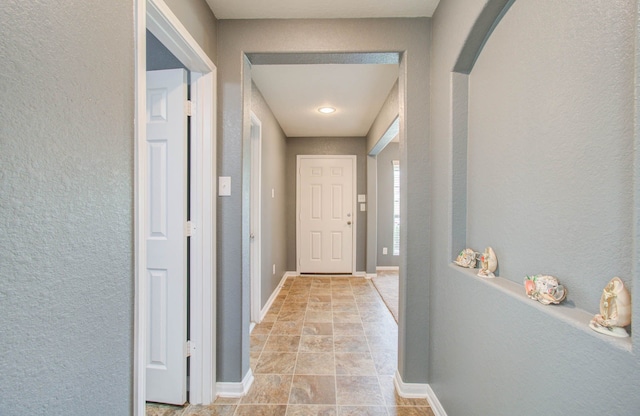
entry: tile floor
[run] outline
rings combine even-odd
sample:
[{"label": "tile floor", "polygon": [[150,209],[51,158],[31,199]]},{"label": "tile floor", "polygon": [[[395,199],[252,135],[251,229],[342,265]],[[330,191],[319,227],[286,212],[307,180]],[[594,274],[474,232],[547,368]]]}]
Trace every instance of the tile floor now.
[{"label": "tile floor", "polygon": [[147,404],[147,416],[197,416],[208,415],[231,416],[353,416],[358,415],[379,416],[395,416],[434,415],[426,399],[404,399],[395,394],[393,382],[397,359],[397,324],[370,281],[360,277],[319,277],[302,276],[287,279],[263,322],[255,327],[251,335],[251,366],[255,379],[249,393],[241,399],[219,398],[213,405],[205,406],[189,405],[182,407]]}]

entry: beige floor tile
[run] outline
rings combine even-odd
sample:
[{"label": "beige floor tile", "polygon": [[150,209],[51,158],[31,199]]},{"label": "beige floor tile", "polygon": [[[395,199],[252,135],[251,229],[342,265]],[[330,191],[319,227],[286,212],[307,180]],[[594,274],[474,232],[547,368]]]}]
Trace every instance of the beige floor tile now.
[{"label": "beige floor tile", "polygon": [[300,342],[300,352],[334,352],[333,345],[334,343],[333,336],[319,335],[302,335]]},{"label": "beige floor tile", "polygon": [[187,407],[181,406],[175,406],[163,404],[153,403],[146,403],[146,416],[181,416],[185,411]]},{"label": "beige floor tile", "polygon": [[214,402],[213,404],[218,405],[224,405],[239,404],[241,400],[241,398],[221,397],[217,397]]},{"label": "beige floor tile", "polygon": [[331,311],[307,311],[305,317],[305,322],[315,322],[322,323],[320,322],[329,323],[333,322],[333,315]]},{"label": "beige floor tile", "polygon": [[336,406],[328,405],[289,405],[287,411],[287,416],[337,416],[337,411]]},{"label": "beige floor tile", "polygon": [[297,352],[300,344],[301,336],[287,336],[273,335],[273,334],[269,336],[264,347],[264,352]]},{"label": "beige floor tile", "polygon": [[292,375],[262,375],[258,374],[254,376],[254,381],[247,395],[241,400],[241,404],[287,404],[292,380]]},{"label": "beige floor tile", "polygon": [[333,323],[311,322],[304,322],[302,333],[302,335],[333,335]]},{"label": "beige floor tile", "polygon": [[236,412],[234,416],[286,416],[287,407],[286,405],[239,405]]},{"label": "beige floor tile", "polygon": [[371,352],[373,359],[374,364],[376,368],[378,375],[387,375],[391,376],[395,375],[396,371],[398,367],[398,363],[397,350],[383,350],[372,348]]},{"label": "beige floor tile", "polygon": [[251,335],[269,335],[274,324],[274,322],[260,322],[262,323],[256,325],[251,333]]},{"label": "beige floor tile", "polygon": [[321,302],[309,303],[307,308],[307,312],[311,311],[316,312],[331,312],[332,310],[332,304],[329,300],[329,302]]},{"label": "beige floor tile", "polygon": [[236,410],[237,406],[236,404],[229,404],[225,405],[217,404],[204,406],[200,405],[193,405],[189,406],[188,410],[184,414],[184,416],[233,416]]},{"label": "beige floor tile", "polygon": [[332,310],[335,312],[360,313],[357,304],[353,303],[337,303],[337,302],[333,304]]},{"label": "beige floor tile", "polygon": [[431,408],[427,407],[388,407],[387,410],[389,416],[435,416]]},{"label": "beige floor tile", "polygon": [[346,335],[361,336],[365,336],[364,328],[361,322],[348,322],[344,323],[333,323],[333,330],[335,335]]},{"label": "beige floor tile", "polygon": [[398,344],[398,340],[396,334],[391,334],[389,335],[377,335],[367,336],[367,340],[371,349],[381,349],[392,350],[397,349]]},{"label": "beige floor tile", "polygon": [[293,381],[291,388],[291,393],[289,399],[290,404],[336,404],[336,394],[335,377],[322,375],[295,375]]},{"label": "beige floor tile", "polygon": [[349,335],[334,335],[334,347],[336,352],[369,352],[369,348],[366,337]]},{"label": "beige floor tile", "polygon": [[263,322],[273,322],[277,321],[279,311],[272,311],[270,310],[265,316],[263,320]]},{"label": "beige floor tile", "polygon": [[254,372],[256,374],[292,374],[296,363],[297,353],[273,352],[264,351],[261,355]]},{"label": "beige floor tile", "polygon": [[337,388],[337,399],[339,405],[377,406],[381,406],[385,403],[381,392],[377,376],[336,376]]},{"label": "beige floor tile", "polygon": [[338,416],[387,416],[387,411],[385,407],[379,406],[338,406]]},{"label": "beige floor tile", "polygon": [[368,352],[348,353],[343,353],[335,352],[335,373],[338,375],[376,375],[376,369],[372,357]]},{"label": "beige floor tile", "polygon": [[306,310],[308,305],[306,301],[304,302],[300,302],[288,301],[283,304],[283,305],[280,310],[280,312],[300,311],[304,311]]},{"label": "beige floor tile", "polygon": [[362,321],[360,315],[357,313],[337,312],[333,312],[333,322],[336,323],[349,323],[347,322],[356,323],[361,323]]},{"label": "beige floor tile", "polygon": [[303,323],[302,321],[281,321],[279,320],[273,324],[272,334],[281,335],[290,335],[292,336],[301,335],[302,331]]},{"label": "beige floor tile", "polygon": [[309,297],[309,305],[313,305],[315,303],[330,303],[331,301],[331,294],[330,290],[324,290],[320,289],[318,290],[313,290]]},{"label": "beige floor tile", "polygon": [[334,353],[304,353],[300,352],[298,355],[295,370],[295,374],[314,375],[331,375],[335,374]]},{"label": "beige floor tile", "polygon": [[261,352],[268,338],[268,335],[257,334],[255,335],[251,335],[250,338],[250,351],[253,352]]},{"label": "beige floor tile", "polygon": [[306,312],[303,310],[296,310],[294,311],[286,311],[280,312],[278,316],[277,321],[303,321],[305,317]]}]

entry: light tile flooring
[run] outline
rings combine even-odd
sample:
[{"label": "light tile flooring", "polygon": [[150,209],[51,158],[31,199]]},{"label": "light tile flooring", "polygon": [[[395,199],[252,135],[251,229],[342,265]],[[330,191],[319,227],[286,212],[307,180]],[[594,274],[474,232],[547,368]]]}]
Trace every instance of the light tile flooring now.
[{"label": "light tile flooring", "polygon": [[288,278],[262,323],[256,326],[251,335],[251,366],[255,379],[249,393],[241,399],[219,399],[211,406],[188,405],[184,408],[148,404],[147,416],[194,416],[209,415],[232,416],[353,416],[357,415],[380,416],[395,416],[434,415],[426,399],[403,399],[395,393],[393,379],[397,363],[397,324],[369,280],[358,277],[319,277],[304,276]]}]

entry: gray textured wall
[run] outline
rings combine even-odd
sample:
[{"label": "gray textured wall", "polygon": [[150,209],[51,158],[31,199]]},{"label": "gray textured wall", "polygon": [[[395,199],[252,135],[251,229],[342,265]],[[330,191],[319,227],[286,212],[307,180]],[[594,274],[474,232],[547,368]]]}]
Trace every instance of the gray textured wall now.
[{"label": "gray textured wall", "polygon": [[[286,137],[270,109],[256,85],[252,83],[251,109],[261,121],[262,127],[262,146],[261,221],[262,244],[261,289],[261,305],[264,306],[287,270],[286,220],[287,216],[285,211],[287,197],[286,190]],[[276,264],[275,275],[272,271],[272,264]],[[272,198],[272,188],[274,192],[274,198]]]},{"label": "gray textured wall", "polygon": [[133,2],[88,1],[80,2],[63,1],[52,3],[5,1],[0,9],[0,204],[0,385],[0,414],[127,415],[132,410],[133,327],[133,199],[134,99]]},{"label": "gray textured wall", "polygon": [[371,127],[367,135],[367,150],[370,152],[376,145],[383,136],[398,115],[399,107],[399,84],[396,82],[391,89],[385,101]]},{"label": "gray textured wall", "polygon": [[[497,251],[502,279],[490,283],[451,265],[452,208],[462,199],[451,200],[453,171],[452,136],[461,127],[452,98],[452,71],[468,34],[487,0],[442,0],[433,20],[431,89],[432,190],[431,313],[430,384],[449,415],[594,415],[601,414],[636,415],[640,409],[640,362],[629,342],[616,342],[587,328],[589,314],[596,310],[603,285],[617,273],[629,284],[636,279],[633,261],[633,194],[638,190],[632,179],[633,109],[636,2],[628,0],[515,1],[489,39],[469,77],[468,174],[468,243],[478,250],[492,244]],[[556,273],[569,287],[570,302],[562,307],[542,307],[524,296],[521,281],[525,273]],[[634,351],[640,338],[633,334]]]},{"label": "gray textured wall", "polygon": [[[429,59],[430,23],[428,19],[342,19],[338,20],[226,20],[218,21],[218,80],[219,90],[218,115],[218,174],[232,177],[232,196],[219,200],[218,259],[218,381],[239,382],[249,369],[249,347],[248,324],[249,297],[248,286],[249,278],[247,255],[242,258],[247,236],[242,235],[246,225],[247,212],[243,213],[243,142],[249,127],[248,107],[243,98],[243,92],[250,92],[250,82],[247,78],[248,66],[243,58],[243,53],[260,52],[270,53],[295,52],[402,52],[399,107],[407,112],[407,124],[402,128],[401,159],[407,168],[406,182],[412,189],[411,193],[404,196],[406,216],[413,226],[404,235],[405,256],[400,259],[408,265],[401,270],[400,283],[402,291],[407,296],[400,298],[400,372],[406,382],[426,382],[428,360],[424,353],[424,345],[428,343],[428,261],[424,253],[430,249],[427,236],[429,218],[427,192],[424,180],[428,172],[428,165],[424,160],[429,148],[427,140],[429,104]],[[411,365],[405,365],[405,356]]]},{"label": "gray textured wall", "polygon": [[176,16],[186,28],[200,46],[213,62],[217,66],[217,39],[218,21],[205,0],[165,0],[165,2]]},{"label": "gray textured wall", "polygon": [[[399,266],[399,256],[393,256],[393,198],[394,194],[393,185],[393,169],[392,160],[399,160],[399,143],[389,143],[377,156],[377,266]],[[389,254],[383,255],[383,247],[387,247]]]},{"label": "gray textured wall", "polygon": [[[357,155],[356,173],[357,177],[357,194],[366,194],[367,190],[366,159],[366,138],[335,138],[287,138],[286,167],[286,193],[287,197],[286,210],[286,217],[293,220],[288,221],[286,242],[287,250],[287,264],[288,270],[293,271],[297,270],[296,263],[297,258],[296,245],[296,204],[297,176],[296,172],[297,160],[297,155]],[[366,237],[367,220],[366,212],[360,212],[358,204],[356,231],[356,271],[365,271]]]}]

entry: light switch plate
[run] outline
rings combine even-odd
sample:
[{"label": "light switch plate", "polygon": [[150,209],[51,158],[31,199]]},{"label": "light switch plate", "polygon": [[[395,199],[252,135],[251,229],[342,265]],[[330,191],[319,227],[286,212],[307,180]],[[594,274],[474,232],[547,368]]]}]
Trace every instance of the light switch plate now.
[{"label": "light switch plate", "polygon": [[364,194],[358,194],[358,202],[366,202],[366,195]]},{"label": "light switch plate", "polygon": [[360,206],[360,211],[362,212],[366,211],[366,205],[365,203],[361,203]]},{"label": "light switch plate", "polygon": [[231,194],[231,178],[227,176],[221,176],[220,178],[219,176],[218,191],[218,195],[221,196],[230,196]]}]

